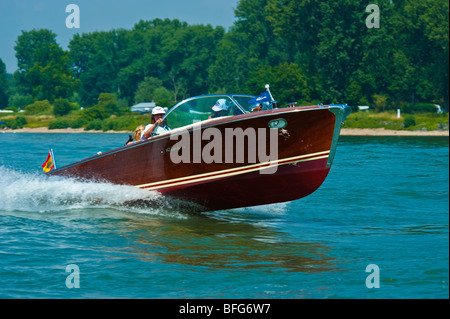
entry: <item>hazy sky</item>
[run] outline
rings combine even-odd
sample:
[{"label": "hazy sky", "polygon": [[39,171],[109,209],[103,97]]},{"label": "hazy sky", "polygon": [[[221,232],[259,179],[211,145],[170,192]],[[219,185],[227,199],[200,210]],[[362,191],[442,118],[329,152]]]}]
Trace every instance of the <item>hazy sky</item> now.
[{"label": "hazy sky", "polygon": [[[15,42],[23,30],[28,31],[43,28],[49,29],[57,34],[57,42],[65,49],[75,33],[80,33],[96,31],[106,31],[116,28],[130,29],[140,20],[151,20],[157,18],[179,19],[190,24],[210,24],[214,26],[223,26],[228,29],[234,22],[234,10],[240,0],[0,0],[0,57],[6,65],[7,73],[12,73],[18,68],[14,50]],[[65,13],[68,4],[77,4],[80,10],[80,29],[66,28],[66,19],[70,13]]]}]

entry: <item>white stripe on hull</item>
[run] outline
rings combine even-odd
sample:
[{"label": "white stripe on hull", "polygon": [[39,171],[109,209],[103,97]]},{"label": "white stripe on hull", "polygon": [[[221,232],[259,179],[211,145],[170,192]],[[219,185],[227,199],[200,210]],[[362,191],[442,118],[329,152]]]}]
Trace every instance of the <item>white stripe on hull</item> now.
[{"label": "white stripe on hull", "polygon": [[329,157],[329,151],[324,151],[310,154],[292,157],[279,160],[272,162],[267,162],[255,164],[219,171],[207,173],[184,177],[169,180],[138,185],[134,186],[148,190],[155,190],[170,187],[207,181],[215,179],[219,179],[244,174],[265,169],[274,166],[278,166],[321,159]]}]

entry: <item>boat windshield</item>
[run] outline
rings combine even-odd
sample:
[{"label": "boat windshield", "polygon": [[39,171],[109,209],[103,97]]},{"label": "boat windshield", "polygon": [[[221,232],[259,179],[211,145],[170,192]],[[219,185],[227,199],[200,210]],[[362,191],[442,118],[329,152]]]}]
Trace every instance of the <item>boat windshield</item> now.
[{"label": "boat windshield", "polygon": [[[191,98],[181,102],[170,110],[164,119],[168,126],[172,129],[194,124],[195,123],[213,118],[237,115],[245,113],[237,103],[242,103],[227,95],[215,95],[213,96],[203,96]],[[250,100],[252,97],[248,97]]]},{"label": "boat windshield", "polygon": [[255,110],[255,109],[259,107],[258,111],[259,110],[266,110],[273,109],[273,107],[272,103],[268,102],[261,102],[249,103],[249,101],[255,98],[255,96],[241,95],[233,95],[233,97],[242,107],[246,112],[251,112]]}]

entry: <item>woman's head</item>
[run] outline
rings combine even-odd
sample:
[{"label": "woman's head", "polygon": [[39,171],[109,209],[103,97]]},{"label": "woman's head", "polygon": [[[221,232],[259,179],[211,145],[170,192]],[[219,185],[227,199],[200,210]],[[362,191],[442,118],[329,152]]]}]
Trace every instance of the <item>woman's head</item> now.
[{"label": "woman's head", "polygon": [[141,134],[145,128],[145,126],[143,125],[139,125],[141,126],[138,126],[135,130],[133,134],[133,139],[137,141],[139,141],[141,138]]}]

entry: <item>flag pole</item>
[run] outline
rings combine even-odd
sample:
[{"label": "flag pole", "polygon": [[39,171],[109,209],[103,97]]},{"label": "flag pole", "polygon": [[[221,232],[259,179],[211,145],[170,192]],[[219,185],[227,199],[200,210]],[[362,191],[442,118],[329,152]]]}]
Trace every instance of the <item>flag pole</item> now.
[{"label": "flag pole", "polygon": [[273,108],[279,108],[279,105],[277,101],[275,101],[271,93],[269,88],[270,88],[269,84],[266,84],[265,87],[270,96]]},{"label": "flag pole", "polygon": [[50,151],[53,163],[54,169],[56,169],[56,163],[53,151],[52,147],[50,150]]},{"label": "flag pole", "polygon": [[271,98],[271,102],[275,101],[274,100],[269,88],[270,88],[269,84],[266,84],[265,87],[269,94]]}]

